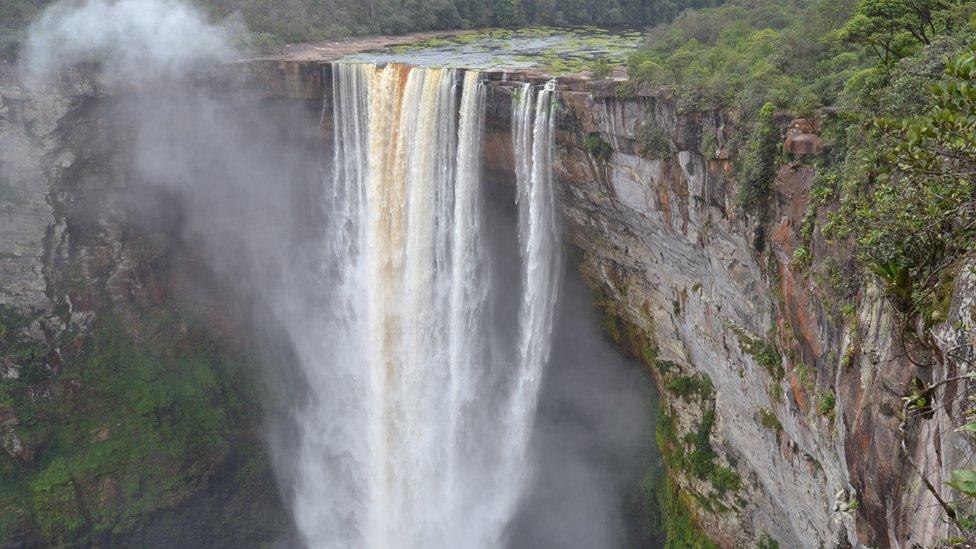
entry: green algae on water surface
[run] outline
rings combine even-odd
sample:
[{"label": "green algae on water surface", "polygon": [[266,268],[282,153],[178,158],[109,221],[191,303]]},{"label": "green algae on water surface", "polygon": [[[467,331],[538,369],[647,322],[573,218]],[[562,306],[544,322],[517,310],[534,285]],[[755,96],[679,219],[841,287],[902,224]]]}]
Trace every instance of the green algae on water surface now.
[{"label": "green algae on water surface", "polygon": [[619,32],[592,27],[557,28],[553,27],[527,27],[519,29],[491,29],[445,37],[436,37],[380,50],[355,54],[345,60],[377,63],[400,62],[428,66],[460,67],[479,69],[538,69],[552,76],[586,72],[594,60],[600,59],[611,67],[623,66],[628,55],[641,45],[642,33],[633,31]]}]

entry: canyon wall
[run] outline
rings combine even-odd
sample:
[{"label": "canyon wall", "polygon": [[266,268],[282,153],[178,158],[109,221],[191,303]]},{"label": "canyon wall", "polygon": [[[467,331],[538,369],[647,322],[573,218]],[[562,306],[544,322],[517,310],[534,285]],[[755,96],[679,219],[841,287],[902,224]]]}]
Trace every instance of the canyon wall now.
[{"label": "canyon wall", "polygon": [[[618,83],[565,78],[559,82],[556,167],[570,252],[595,294],[595,304],[603,310],[605,331],[626,351],[644,360],[656,380],[662,396],[661,420],[656,433],[671,481],[666,488],[709,537],[729,548],[776,542],[785,547],[890,547],[933,546],[948,537],[944,513],[905,458],[904,447],[944,500],[953,499],[946,483],[951,469],[965,467],[970,459],[966,442],[954,432],[944,409],[903,425],[903,400],[914,383],[936,383],[963,374],[976,340],[972,262],[959,266],[946,321],[934,329],[935,364],[922,364],[900,313],[888,302],[881,287],[858,271],[849,248],[826,239],[820,230],[831,207],[818,203],[816,161],[825,145],[815,133],[830,111],[813,120],[796,120],[787,112],[777,112],[773,119],[785,146],[763,216],[744,214],[732,142],[746,139],[750,128],[740,126],[735,112],[679,110],[678,100],[663,92],[624,93]],[[521,80],[544,84],[542,76],[527,71],[516,73],[491,72],[485,155],[488,185],[512,182],[511,97]],[[249,67],[272,95],[328,96],[329,66],[323,63],[266,61]],[[958,384],[950,383],[934,398],[949,402],[957,395]],[[809,255],[797,260],[800,247]]]},{"label": "canyon wall", "polygon": [[[887,547],[932,546],[947,537],[942,511],[903,458],[901,424],[902,400],[916,377],[926,383],[958,375],[963,362],[950,358],[950,350],[974,341],[970,265],[960,269],[952,304],[937,345],[942,355],[934,366],[917,366],[903,332],[903,320],[871,281],[862,287],[848,250],[825,240],[819,229],[826,209],[810,205],[816,183],[815,156],[789,156],[778,170],[763,223],[742,213],[734,158],[729,158],[728,143],[741,131],[732,112],[680,112],[667,96],[619,97],[603,84],[569,84],[559,96],[561,114],[557,169],[561,181],[567,234],[580,253],[579,266],[596,293],[611,337],[649,364],[661,390],[662,412],[657,438],[679,497],[706,533],[725,547],[741,547],[776,539],[784,547],[874,546]],[[911,426],[905,438],[908,451],[947,501],[949,471],[968,462],[967,448],[942,412]],[[785,112],[777,115],[784,139],[797,124]],[[794,257],[812,223],[807,262]],[[818,144],[795,151],[817,153]]]},{"label": "canyon wall", "polygon": [[254,352],[245,336],[248,311],[219,288],[200,248],[184,233],[179,202],[174,196],[136,184],[132,146],[137,134],[120,113],[135,106],[122,94],[107,91],[83,74],[69,72],[48,89],[27,91],[0,69],[0,546],[44,546],[64,544],[175,546],[250,545],[270,542],[288,534],[290,525],[262,446],[261,415],[251,368]]},{"label": "canyon wall", "polygon": [[[810,208],[816,185],[815,155],[789,157],[779,169],[763,222],[743,213],[728,143],[743,133],[733,112],[680,112],[673,99],[653,93],[623,98],[612,84],[570,80],[559,83],[556,169],[570,253],[593,290],[609,337],[645,362],[661,388],[662,414],[656,435],[672,481],[668,488],[709,537],[730,548],[775,540],[783,547],[932,545],[947,535],[941,511],[904,459],[900,417],[902,401],[914,379],[930,382],[959,375],[962,365],[948,350],[974,342],[976,279],[970,265],[960,269],[946,322],[936,330],[943,357],[933,366],[917,366],[901,329],[903,320],[874,283],[859,283],[847,249],[826,241],[818,228],[827,208]],[[67,79],[46,94],[27,95],[8,79],[0,84],[0,293],[4,314],[2,377],[14,396],[0,402],[0,442],[6,455],[1,474],[14,479],[47,463],[52,436],[18,410],[44,411],[85,389],[85,378],[62,374],[62,365],[76,362],[103,315],[116,317],[138,343],[155,337],[133,327],[164,310],[180,318],[203,309],[206,329],[218,342],[239,339],[234,301],[190,290],[212,275],[197,266],[194,247],[178,239],[180,218],[158,214],[167,208],[133,210],[126,200],[128,170],[122,154],[132,136],[103,123],[117,101],[82,78]],[[204,453],[182,464],[149,460],[163,473],[181,471],[181,489],[150,509],[156,524],[175,524],[174,510],[185,502],[203,501],[198,513],[248,542],[284,532],[281,502],[253,496],[273,492],[266,463],[232,449],[260,445],[248,414],[221,435],[232,441],[225,453]],[[16,518],[31,502],[16,503],[0,522],[5,540],[70,539],[111,515],[108,539],[159,540],[165,527],[136,527],[116,510],[139,502],[139,491],[128,489],[126,473],[97,470],[78,476],[38,479],[15,489],[48,506],[52,489],[72,505],[73,529],[65,533],[50,525],[66,518],[53,508],[41,513],[51,522],[26,528]],[[291,98],[317,105],[331,93],[328,63],[257,61],[231,66],[221,86],[256,88],[255,99]],[[943,410],[909,428],[905,446],[936,487],[947,496],[948,469],[964,465],[966,448],[951,433]],[[533,75],[490,73],[486,167],[489,185],[512,181],[511,94],[517,82]],[[195,339],[181,319],[160,330],[160,344],[179,356]],[[112,439],[112,427],[86,424],[74,442],[88,449]],[[803,242],[813,259],[800,263],[793,257]],[[792,119],[784,114],[777,119],[785,137]],[[265,524],[248,523],[251,516],[269,516]]]}]

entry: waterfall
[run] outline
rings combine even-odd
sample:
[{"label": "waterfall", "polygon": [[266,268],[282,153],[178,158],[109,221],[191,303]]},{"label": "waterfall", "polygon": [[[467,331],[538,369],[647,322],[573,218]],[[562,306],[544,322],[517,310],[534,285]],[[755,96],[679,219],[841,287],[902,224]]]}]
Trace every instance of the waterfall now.
[{"label": "waterfall", "polygon": [[[518,359],[519,364],[514,396],[511,401],[512,416],[510,438],[514,447],[523,452],[527,449],[544,367],[549,358],[561,263],[560,242],[556,216],[556,199],[552,183],[553,112],[555,82],[550,80],[536,96],[532,84],[523,84],[513,96],[513,115],[512,134],[516,168],[520,252],[522,260],[522,277],[523,289],[519,312]],[[517,470],[524,471],[525,455],[515,455]]]},{"label": "waterfall", "polygon": [[517,341],[506,341],[492,331],[498,323],[492,297],[514,288],[496,288],[492,281],[481,182],[486,103],[485,81],[479,71],[338,63],[333,65],[332,114],[335,126],[333,169],[324,192],[325,229],[320,273],[325,303],[314,326],[322,335],[315,345],[296,343],[312,398],[297,410],[299,449],[296,459],[293,506],[297,524],[307,544],[314,547],[492,547],[501,544],[526,480],[528,447],[542,370],[549,354],[558,267],[551,178],[551,85],[540,93],[531,119],[517,122],[533,134],[517,141],[531,152],[519,151],[519,234],[524,271]]}]

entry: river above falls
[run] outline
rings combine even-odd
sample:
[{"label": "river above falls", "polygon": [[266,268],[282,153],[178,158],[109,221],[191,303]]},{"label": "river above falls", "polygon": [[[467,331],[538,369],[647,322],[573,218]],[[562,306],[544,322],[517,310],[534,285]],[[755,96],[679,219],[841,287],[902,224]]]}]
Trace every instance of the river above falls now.
[{"label": "river above falls", "polygon": [[346,55],[342,60],[382,64],[393,62],[432,67],[515,70],[520,69],[538,69],[553,75],[578,73],[586,70],[595,59],[605,60],[610,66],[624,64],[627,54],[640,45],[643,34],[637,31],[613,31],[592,27],[574,28],[531,27],[519,29],[495,29],[465,33],[449,36],[436,36],[405,44],[401,44]]}]

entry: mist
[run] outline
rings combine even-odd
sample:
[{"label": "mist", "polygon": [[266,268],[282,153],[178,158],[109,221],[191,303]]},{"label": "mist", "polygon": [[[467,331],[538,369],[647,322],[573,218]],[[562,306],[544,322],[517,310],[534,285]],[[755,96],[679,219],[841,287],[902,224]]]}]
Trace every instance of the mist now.
[{"label": "mist", "polygon": [[[170,259],[198,264],[186,296],[209,294],[219,303],[243,303],[253,343],[262,352],[267,390],[267,447],[276,465],[280,491],[295,520],[300,539],[283,537],[283,546],[335,547],[370,538],[366,492],[378,481],[354,465],[364,460],[373,395],[363,361],[371,340],[349,334],[347,297],[336,289],[348,265],[338,264],[334,240],[343,227],[336,225],[333,141],[324,137],[320,117],[333,117],[330,101],[256,100],[250,90],[227,86],[227,63],[241,56],[235,45],[244,30],[235,20],[215,24],[189,4],[174,0],[92,0],[55,3],[30,29],[20,68],[26,82],[41,89],[74,70],[96,74],[105,125],[125,147],[116,152],[125,171],[124,208],[127,221],[145,231],[169,234],[176,243]],[[587,289],[576,274],[564,269],[554,275],[562,278],[549,357],[527,425],[527,467],[495,477],[481,470],[499,449],[477,447],[493,440],[462,440],[463,454],[471,456],[470,486],[458,495],[463,514],[448,508],[440,518],[458,524],[436,525],[397,544],[401,546],[452,546],[490,510],[501,520],[498,537],[487,526],[477,542],[515,547],[620,547],[630,543],[623,509],[654,455],[651,410],[653,390],[637,364],[621,357],[601,333]],[[521,267],[514,180],[511,189],[496,189],[484,197],[482,223],[492,284],[486,308],[469,307],[489,320],[491,356],[473,366],[484,368],[485,387],[502,387],[515,362]],[[501,422],[508,395],[485,395],[484,416],[470,418],[471,438]],[[505,483],[505,501],[480,508],[470,494]],[[431,509],[443,509],[446,502],[423,502]]]},{"label": "mist", "polygon": [[29,29],[22,56],[28,76],[35,78],[49,77],[61,69],[85,63],[97,64],[100,68],[100,78],[106,83],[128,83],[140,85],[182,78],[188,73],[235,57],[234,39],[244,32],[243,27],[233,20],[219,25],[208,22],[194,7],[177,0],[73,0],[53,3]]}]

